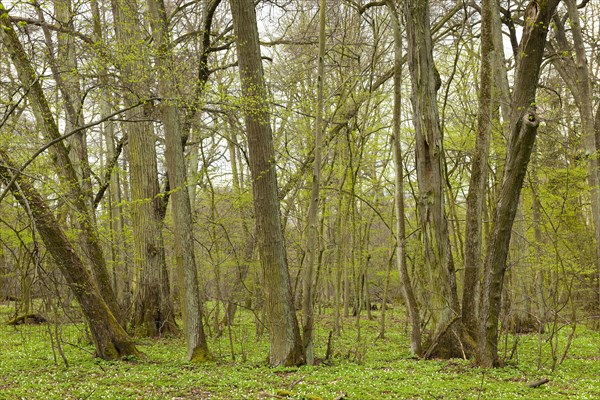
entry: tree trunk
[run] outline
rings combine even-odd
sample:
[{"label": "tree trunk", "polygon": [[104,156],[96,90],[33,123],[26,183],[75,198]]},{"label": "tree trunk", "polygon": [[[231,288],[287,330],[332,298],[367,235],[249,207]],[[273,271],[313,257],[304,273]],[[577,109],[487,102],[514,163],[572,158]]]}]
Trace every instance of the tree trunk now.
[{"label": "tree trunk", "polygon": [[[57,36],[57,58],[53,73],[58,79],[56,80],[65,102],[65,108],[67,116],[65,127],[67,132],[83,124],[83,116],[81,112],[82,96],[80,84],[77,74],[77,61],[75,45],[75,39],[73,35],[59,32]],[[90,210],[93,209],[93,198],[91,178],[91,170],[89,162],[86,130],[81,130],[69,139],[71,151],[71,161],[79,177],[81,187],[86,196],[85,200]],[[72,0],[54,0],[57,21],[64,27],[74,30]],[[95,213],[92,217],[95,221]]]},{"label": "tree trunk", "polygon": [[[256,233],[251,233],[246,220],[247,216],[247,210],[244,210],[241,219],[241,224],[243,235],[243,243],[244,243],[241,263],[238,267],[238,273],[236,274],[230,297],[227,303],[224,320],[224,325],[231,325],[235,316],[238,302],[242,301],[240,294],[245,288],[244,282],[248,274],[256,245]],[[236,154],[236,149],[239,145],[235,128],[231,123],[231,137],[228,142],[228,148],[230,156],[230,161],[232,177],[233,191],[234,197],[239,198],[242,194],[242,185],[243,181],[240,176],[238,169],[238,158]]]},{"label": "tree trunk", "polygon": [[[178,330],[175,322],[174,309],[170,294],[170,289],[165,257],[164,243],[162,235],[162,218],[160,206],[157,158],[155,145],[156,139],[152,123],[145,121],[138,121],[125,124],[129,143],[128,150],[130,170],[130,183],[132,200],[131,211],[134,244],[135,274],[139,283],[135,289],[131,322],[134,331],[140,335],[154,337],[171,334],[176,334]],[[136,2],[132,0],[117,0],[112,3],[116,36],[125,60],[121,65],[121,79],[124,85],[132,88],[132,92],[124,95],[124,103],[128,107],[135,104],[137,95],[144,98],[149,96],[148,90],[151,80],[148,76],[149,62],[149,55],[137,49],[142,38]],[[127,271],[123,271],[118,280],[122,300],[129,299],[129,285],[123,283],[128,280]],[[151,112],[151,106],[147,105],[141,114],[138,110],[129,111],[127,117],[132,121],[142,119]]]},{"label": "tree trunk", "polygon": [[459,357],[464,355],[461,340],[460,324],[457,320],[460,312],[453,258],[451,252],[447,218],[445,214],[443,189],[444,185],[443,162],[444,153],[436,97],[436,92],[440,85],[439,78],[433,62],[428,0],[410,0],[405,3],[405,13],[409,53],[408,61],[412,80],[412,89],[413,121],[416,133],[416,146],[417,176],[420,194],[418,207],[424,254],[425,267],[428,268],[429,283],[435,287],[430,296],[430,304],[433,326],[431,344],[424,356]]},{"label": "tree trunk", "polygon": [[188,359],[194,362],[201,362],[212,359],[205,336],[202,318],[202,309],[200,301],[194,246],[192,213],[186,179],[186,171],[178,111],[176,103],[177,92],[172,71],[174,71],[169,39],[167,17],[163,0],[147,0],[153,37],[157,53],[154,59],[157,71],[159,91],[162,99],[160,106],[161,116],[164,127],[165,135],[166,159],[169,181],[172,192],[171,196],[174,228],[176,260],[180,283],[180,288],[183,292],[182,298],[183,321],[188,353]]},{"label": "tree trunk", "polygon": [[[543,256],[542,246],[544,239],[542,234],[541,221],[542,215],[539,197],[538,184],[539,180],[537,170],[537,159],[534,158],[531,172],[532,178],[532,190],[533,194],[532,215],[532,222],[534,234],[534,249],[531,250],[536,260],[541,261]],[[536,272],[535,281],[535,299],[537,303],[537,316],[538,332],[543,332],[546,323],[548,312],[547,314],[545,297],[547,294],[545,290],[545,274],[543,268],[538,267]],[[533,155],[535,156],[535,150]]]},{"label": "tree trunk", "polygon": [[[396,233],[396,257],[404,301],[406,306],[411,326],[411,353],[416,356],[422,356],[421,328],[419,308],[407,267],[406,252],[406,238],[404,192],[404,175],[401,144],[400,139],[402,69],[403,65],[402,54],[402,38],[400,28],[400,21],[395,4],[390,1],[388,5],[392,14],[392,20],[394,32],[394,107],[392,133],[392,143],[395,171],[395,197]],[[386,306],[384,302],[382,306],[382,314]]]},{"label": "tree trunk", "polygon": [[307,225],[307,231],[306,264],[304,268],[303,285],[303,301],[302,305],[303,317],[303,344],[306,357],[306,362],[309,366],[314,364],[314,348],[313,341],[314,331],[314,290],[316,283],[314,276],[316,254],[319,252],[318,223],[319,193],[320,189],[322,150],[322,141],[324,126],[323,119],[324,97],[324,75],[326,4],[325,0],[319,0],[319,44],[317,86],[317,105],[315,125],[315,142],[311,193]]},{"label": "tree trunk", "polygon": [[[43,199],[29,180],[21,175],[10,188],[13,195],[25,209],[29,211],[33,222],[43,241],[46,248],[52,256],[77,299],[89,325],[96,349],[97,356],[107,360],[118,359],[130,356],[140,357],[141,355],[130,338],[113,315],[87,270],[83,262],[67,238],[64,232]],[[6,184],[12,180],[12,171],[16,170],[15,165],[9,157],[5,149],[0,149],[0,156],[3,160],[0,169],[0,179]]]},{"label": "tree trunk", "polygon": [[264,277],[264,284],[270,340],[270,350],[269,361],[271,365],[296,365],[304,362],[300,334],[295,312],[280,217],[279,200],[277,196],[277,181],[270,115],[263,75],[255,7],[253,0],[230,0],[232,12],[234,31],[237,38],[237,51],[242,93],[242,103],[248,137],[249,162],[253,183],[254,204],[256,217],[258,246]]},{"label": "tree trunk", "polygon": [[[596,154],[600,154],[600,104],[596,110],[594,123],[597,151],[596,149]],[[597,265],[597,269],[596,274],[597,272],[596,280],[597,278],[596,287],[596,310],[600,315],[600,265]],[[598,321],[596,325],[596,329],[600,329],[600,321]]]},{"label": "tree trunk", "polygon": [[343,190],[346,180],[348,167],[346,163],[343,170],[339,185],[336,211],[335,228],[336,237],[334,242],[335,248],[335,273],[334,296],[333,331],[336,336],[341,336],[342,324],[341,313],[341,309],[345,304],[345,286],[343,286],[346,266],[344,260],[344,253],[347,236],[346,225],[347,222],[345,210],[347,210],[348,198],[343,194]]},{"label": "tree trunk", "polygon": [[494,226],[491,237],[486,262],[478,340],[477,363],[485,368],[498,365],[497,347],[498,343],[498,323],[501,306],[501,299],[512,227],[516,213],[521,189],[537,131],[539,120],[534,108],[536,91],[547,33],[548,25],[559,0],[550,0],[545,2],[531,1],[525,12],[525,26],[519,50],[511,107],[510,135],[507,145],[507,156],[502,183],[494,217]]},{"label": "tree trunk", "polygon": [[166,264],[164,244],[162,233],[162,217],[159,212],[160,204],[156,154],[153,130],[145,123],[133,123],[128,125],[129,137],[130,175],[132,198],[131,213],[134,243],[135,263],[139,281],[135,293],[132,320],[133,329],[138,335],[153,337],[179,333],[175,321],[174,309],[170,294],[169,279]]},{"label": "tree trunk", "polygon": [[482,249],[482,215],[486,189],[489,148],[492,128],[493,110],[494,63],[496,48],[493,36],[495,32],[493,25],[499,23],[497,5],[496,0],[483,0],[481,7],[482,20],[481,49],[479,104],[475,153],[473,158],[467,200],[465,246],[465,266],[463,286],[462,309],[462,321],[466,332],[471,338],[475,339],[477,335],[477,324],[476,303],[479,298],[478,294],[479,278],[482,267],[481,253]]},{"label": "tree trunk", "polygon": [[[129,310],[131,305],[131,285],[130,272],[131,268],[129,264],[126,249],[121,185],[121,173],[117,162],[110,173],[110,180],[108,190],[108,200],[110,239],[109,245],[111,254],[113,288],[116,293],[117,299],[123,310]],[[108,121],[102,128],[107,151],[107,157],[110,161],[115,158],[115,130],[113,121]],[[110,100],[104,97],[100,104],[101,112],[101,116],[106,116],[110,114]],[[103,97],[108,95],[108,91],[105,91]]]},{"label": "tree trunk", "polygon": [[[121,175],[118,161],[122,148],[126,141],[126,133],[119,143],[120,150],[116,145],[115,124],[109,117],[114,99],[112,92],[109,88],[109,78],[105,67],[100,67],[98,73],[101,87],[100,110],[100,117],[104,121],[101,128],[102,136],[106,150],[106,159],[110,160],[105,173],[109,180],[108,185],[108,197],[106,202],[108,211],[109,245],[111,257],[110,261],[112,268],[112,286],[122,310],[129,310],[131,303],[130,298],[131,280],[127,278],[129,274],[129,265],[127,261],[125,246],[125,237],[121,187]],[[97,0],[91,0],[90,5],[92,16],[92,23],[94,39],[99,42],[103,41],[104,34],[101,23],[102,18]],[[94,207],[98,207],[98,202],[94,201]]]}]

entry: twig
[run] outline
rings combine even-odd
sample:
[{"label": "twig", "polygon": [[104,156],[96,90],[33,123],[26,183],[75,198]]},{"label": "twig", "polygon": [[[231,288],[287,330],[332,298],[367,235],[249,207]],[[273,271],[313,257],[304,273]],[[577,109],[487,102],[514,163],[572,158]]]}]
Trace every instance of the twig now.
[{"label": "twig", "polygon": [[289,390],[293,390],[294,387],[300,383],[304,381],[304,377],[302,377],[292,382],[289,386]]},{"label": "twig", "polygon": [[478,395],[477,399],[479,400],[481,397],[482,391],[483,393],[483,388],[485,376],[485,370],[482,371],[482,376],[480,386]]},{"label": "twig", "polygon": [[527,387],[534,388],[541,386],[549,382],[550,382],[550,380],[546,378],[544,378],[537,381],[531,382],[526,384]]}]

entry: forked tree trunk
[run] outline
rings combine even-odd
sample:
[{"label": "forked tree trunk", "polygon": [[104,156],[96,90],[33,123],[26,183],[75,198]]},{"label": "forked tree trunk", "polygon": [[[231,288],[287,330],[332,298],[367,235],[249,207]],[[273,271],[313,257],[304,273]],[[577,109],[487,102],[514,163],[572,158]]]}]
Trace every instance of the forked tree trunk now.
[{"label": "forked tree trunk", "polygon": [[249,161],[253,184],[254,205],[256,217],[258,246],[264,277],[264,286],[270,341],[269,361],[271,365],[296,365],[304,362],[300,333],[295,311],[281,225],[279,200],[277,196],[277,181],[270,114],[263,74],[255,7],[253,0],[230,0],[233,19],[234,32],[237,38],[237,51],[242,93],[241,106],[244,112],[248,139]]},{"label": "forked tree trunk", "polygon": [[534,108],[536,91],[549,23],[560,0],[531,1],[525,12],[525,21],[523,35],[519,49],[511,108],[510,135],[507,146],[507,156],[502,185],[497,203],[494,219],[494,228],[492,232],[486,262],[478,340],[477,362],[482,367],[498,366],[498,325],[506,264],[512,228],[518,205],[523,181],[536,136],[539,120]]},{"label": "forked tree trunk", "polygon": [[[29,212],[36,229],[40,235],[46,248],[53,258],[77,299],[84,315],[89,325],[94,342],[97,356],[108,360],[119,359],[129,356],[141,356],[134,343],[121,326],[100,294],[85,265],[66,236],[55,217],[33,185],[28,179],[21,175],[10,188],[13,195],[25,209]],[[7,184],[13,178],[12,173],[16,168],[5,149],[0,149],[0,157],[3,161],[0,165],[0,180]]]}]

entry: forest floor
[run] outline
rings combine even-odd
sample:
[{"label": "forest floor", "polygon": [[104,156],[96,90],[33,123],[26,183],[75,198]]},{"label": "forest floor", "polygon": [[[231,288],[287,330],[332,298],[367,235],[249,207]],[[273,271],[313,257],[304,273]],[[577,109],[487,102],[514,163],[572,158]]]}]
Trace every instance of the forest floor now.
[{"label": "forest floor", "polygon": [[[185,361],[185,347],[182,338],[140,339],[137,343],[148,359],[110,362],[93,357],[93,351],[82,324],[73,323],[7,326],[4,322],[14,317],[13,307],[6,304],[0,306],[0,399],[348,399],[534,399],[539,398],[600,399],[600,334],[578,325],[566,357],[552,369],[553,360],[561,361],[571,327],[566,325],[555,334],[505,335],[502,339],[501,353],[507,357],[512,354],[505,367],[491,370],[476,369],[469,360],[420,360],[410,357],[406,322],[398,309],[387,311],[386,339],[379,339],[379,312],[373,312],[374,321],[362,320],[359,340],[356,318],[345,318],[342,336],[333,340],[331,359],[318,365],[289,368],[271,368],[267,366],[268,343],[266,336],[257,341],[251,313],[240,313],[231,329],[226,329],[220,338],[211,338],[209,344],[216,361],[195,366]],[[329,314],[318,318],[319,327],[315,339],[317,356],[324,357],[332,323]],[[526,384],[548,378],[548,383],[533,389]]]}]

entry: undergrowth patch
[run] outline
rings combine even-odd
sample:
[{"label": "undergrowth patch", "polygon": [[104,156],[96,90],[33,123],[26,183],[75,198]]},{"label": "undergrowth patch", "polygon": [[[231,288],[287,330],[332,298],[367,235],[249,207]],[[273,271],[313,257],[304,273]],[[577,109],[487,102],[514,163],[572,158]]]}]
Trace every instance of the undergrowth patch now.
[{"label": "undergrowth patch", "polygon": [[[314,399],[512,399],[563,398],[600,399],[600,333],[579,326],[566,359],[553,370],[549,369],[552,355],[538,335],[520,335],[517,343],[518,359],[509,360],[506,367],[490,370],[475,368],[470,360],[417,360],[410,356],[406,323],[397,310],[388,311],[388,323],[385,339],[378,339],[379,321],[361,320],[361,339],[358,343],[355,319],[345,319],[342,336],[333,340],[333,356],[331,360],[322,360],[318,365],[293,368],[271,368],[267,366],[268,342],[266,337],[256,338],[252,315],[242,313],[236,317],[234,326],[219,338],[211,338],[209,344],[216,361],[196,366],[185,361],[185,347],[182,338],[138,339],[138,345],[148,360],[111,362],[94,358],[85,328],[79,324],[62,324],[58,327],[52,324],[7,326],[11,308],[7,305],[0,305],[0,399]],[[326,329],[317,329],[314,348],[318,357],[325,356],[328,333]],[[528,383],[542,378],[550,379],[548,383],[536,388],[527,387]],[[330,326],[330,315],[322,315],[317,326]],[[515,338],[509,336],[505,345],[512,349]],[[64,353],[66,364],[57,348],[57,339]]]}]

